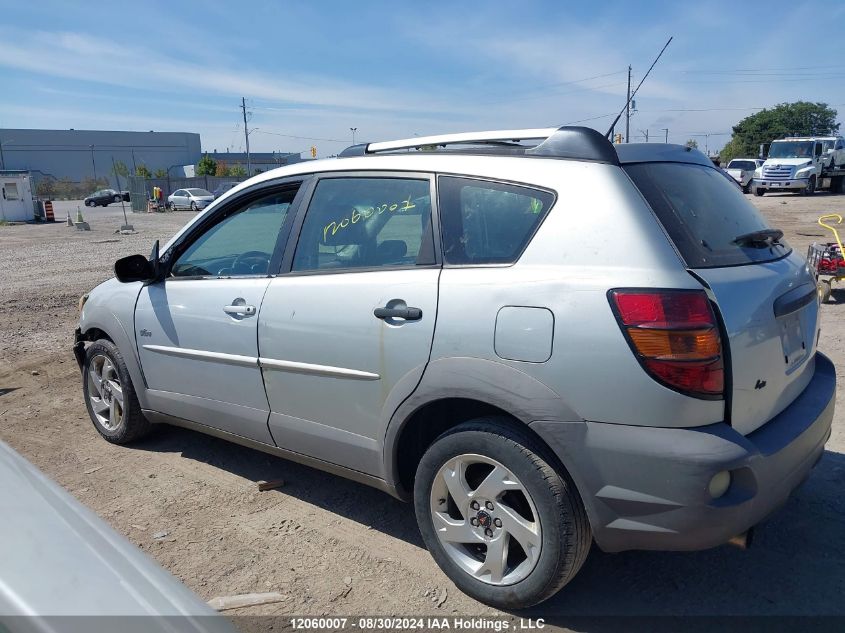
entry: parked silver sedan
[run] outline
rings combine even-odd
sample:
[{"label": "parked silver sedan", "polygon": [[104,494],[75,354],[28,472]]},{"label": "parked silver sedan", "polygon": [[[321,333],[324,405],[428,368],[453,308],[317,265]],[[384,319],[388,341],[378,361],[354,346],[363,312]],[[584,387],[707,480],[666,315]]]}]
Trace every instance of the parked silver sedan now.
[{"label": "parked silver sedan", "polygon": [[214,195],[210,192],[201,188],[178,189],[168,197],[168,203],[172,209],[189,209],[196,211],[203,209],[211,203],[214,199]]}]

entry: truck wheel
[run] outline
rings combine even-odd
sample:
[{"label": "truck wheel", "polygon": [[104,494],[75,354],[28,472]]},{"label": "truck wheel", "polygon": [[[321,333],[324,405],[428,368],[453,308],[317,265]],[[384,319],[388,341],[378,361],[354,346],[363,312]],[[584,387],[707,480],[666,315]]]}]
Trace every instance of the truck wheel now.
[{"label": "truck wheel", "polygon": [[745,194],[747,194],[751,192],[751,181],[744,186],[742,188],[742,192]]},{"label": "truck wheel", "polygon": [[828,303],[831,295],[832,286],[831,285],[831,280],[827,279],[819,279],[817,287],[818,291],[819,299],[820,303]]},{"label": "truck wheel", "polygon": [[815,194],[816,182],[816,176],[811,176],[805,188],[801,190],[801,195],[807,196]]},{"label": "truck wheel", "polygon": [[149,433],[152,426],[143,415],[130,377],[124,361],[118,349],[111,341],[101,339],[88,346],[83,367],[83,388],[87,410],[96,430],[108,441],[115,444],[125,444],[141,438]]},{"label": "truck wheel", "polygon": [[417,469],[414,491],[415,511],[423,539],[435,560],[444,572],[463,592],[484,603],[502,609],[526,608],[551,597],[573,578],[586,559],[592,540],[592,534],[583,504],[571,478],[535,439],[499,418],[480,418],[459,425],[440,436],[425,452]]},{"label": "truck wheel", "polygon": [[754,190],[754,195],[760,197],[764,196],[765,192],[766,194],[766,189],[761,188],[757,188],[755,189]]}]

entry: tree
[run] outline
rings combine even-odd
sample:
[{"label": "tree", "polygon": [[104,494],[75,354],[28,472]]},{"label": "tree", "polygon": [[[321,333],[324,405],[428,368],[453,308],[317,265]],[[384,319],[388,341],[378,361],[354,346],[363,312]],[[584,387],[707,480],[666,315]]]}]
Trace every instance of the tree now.
[{"label": "tree", "polygon": [[156,178],[167,178],[167,170],[163,168],[160,168],[155,171],[154,176]]},{"label": "tree", "polygon": [[695,149],[699,148],[698,147],[698,142],[694,139],[688,139],[685,144],[686,146]]},{"label": "tree", "polygon": [[786,135],[806,135],[837,134],[840,126],[836,122],[837,112],[825,103],[799,102],[780,104],[770,109],[764,109],[742,120],[732,128],[732,137],[719,154],[723,162],[741,156],[758,156],[760,145]]},{"label": "tree", "polygon": [[228,177],[243,177],[247,175],[245,168],[241,165],[233,165],[228,171]]},{"label": "tree", "polygon": [[225,161],[221,160],[216,163],[216,170],[214,175],[220,177],[227,177],[229,174],[229,170],[227,165]]},{"label": "tree", "polygon": [[51,199],[55,197],[57,193],[56,180],[50,177],[45,177],[38,182],[36,186],[36,195],[42,198]]},{"label": "tree", "polygon": [[[143,165],[137,166],[135,175],[147,179],[152,178],[152,175],[150,171],[146,166],[142,164]],[[166,172],[165,175],[166,178]]]},{"label": "tree", "polygon": [[113,166],[112,173],[117,176],[126,177],[129,175],[129,170],[126,164],[121,161],[117,161]]},{"label": "tree", "polygon": [[200,160],[197,165],[196,172],[196,176],[215,175],[217,168],[217,162],[206,153]]}]

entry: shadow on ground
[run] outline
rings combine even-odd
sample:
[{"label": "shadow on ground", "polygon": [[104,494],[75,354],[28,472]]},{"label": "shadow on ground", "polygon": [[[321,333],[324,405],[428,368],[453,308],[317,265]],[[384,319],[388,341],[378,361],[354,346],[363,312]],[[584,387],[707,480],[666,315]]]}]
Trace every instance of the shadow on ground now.
[{"label": "shadow on ground", "polygon": [[[522,617],[543,617],[548,623],[581,631],[613,629],[612,620],[589,620],[606,616],[773,615],[845,615],[845,455],[827,451],[807,482],[776,515],[757,527],[754,545],[748,552],[725,546],[700,552],[628,552],[608,555],[594,548],[578,576],[556,596],[536,608],[516,614]],[[136,448],[160,452],[179,452],[184,457],[212,465],[252,481],[284,478],[286,486],[273,494],[290,495],[422,548],[412,507],[366,486],[195,432],[176,428],[164,428]]]}]

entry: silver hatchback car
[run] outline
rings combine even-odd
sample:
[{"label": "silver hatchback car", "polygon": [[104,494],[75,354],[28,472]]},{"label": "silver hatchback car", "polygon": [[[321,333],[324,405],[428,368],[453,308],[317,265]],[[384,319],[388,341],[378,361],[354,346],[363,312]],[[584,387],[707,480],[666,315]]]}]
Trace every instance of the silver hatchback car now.
[{"label": "silver hatchback car", "polygon": [[83,303],[75,350],[82,372],[84,397],[94,426],[108,442],[130,443],[161,422],[188,427],[364,482],[413,503],[423,538],[441,569],[466,593],[497,608],[520,608],[540,602],[561,589],[580,569],[593,542],[609,553],[632,549],[692,550],[748,540],[749,530],[784,503],[819,460],[830,432],[836,390],[834,367],[818,350],[819,312],[814,276],[802,258],[701,152],[677,145],[613,145],[593,129],[566,127],[441,136],[353,146],[336,159],[297,164],[259,175],[222,196],[151,257],[133,255],[115,263],[116,278],[94,289]]}]

